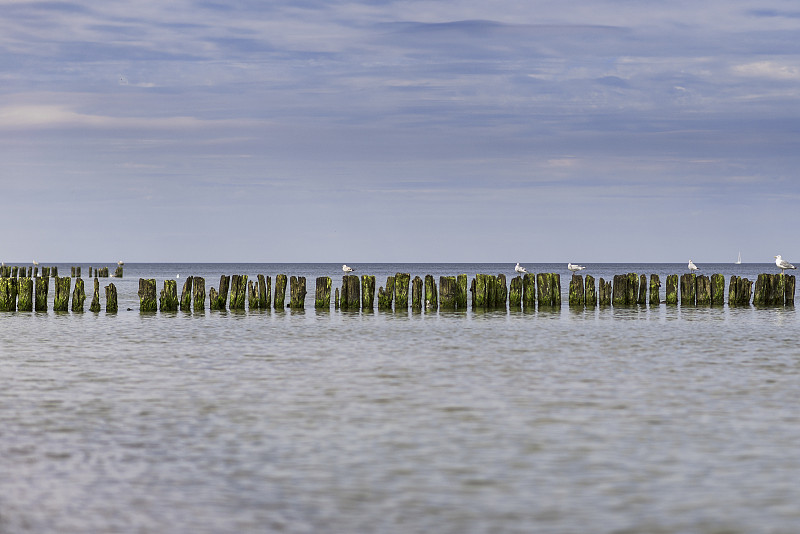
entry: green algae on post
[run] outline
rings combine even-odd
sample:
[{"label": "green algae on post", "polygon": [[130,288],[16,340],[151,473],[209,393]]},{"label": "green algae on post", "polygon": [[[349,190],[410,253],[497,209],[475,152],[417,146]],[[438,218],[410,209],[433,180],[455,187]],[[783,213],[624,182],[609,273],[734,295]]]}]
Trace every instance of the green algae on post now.
[{"label": "green algae on post", "polygon": [[361,291],[362,309],[370,311],[374,309],[376,278],[372,275],[361,275]]},{"label": "green algae on post", "polygon": [[301,276],[291,276],[290,281],[290,308],[295,309],[304,309],[304,304],[307,291],[306,288],[306,278]]},{"label": "green algae on post", "polygon": [[101,311],[100,299],[99,294],[99,282],[98,278],[94,278],[93,282],[94,282],[93,294],[92,301],[90,305],[90,311],[97,312]]},{"label": "green algae on post", "polygon": [[193,284],[194,276],[188,276],[184,282],[181,293],[180,302],[180,310],[185,312],[191,311],[192,293]]},{"label": "green algae on post", "polygon": [[82,278],[76,278],[74,289],[72,295],[72,303],[71,310],[74,312],[84,312],[84,303],[86,298],[84,282]]},{"label": "green algae on post", "polygon": [[658,275],[652,273],[650,277],[649,290],[649,305],[654,306],[660,305],[660,289],[661,283]]},{"label": "green algae on post", "polygon": [[595,280],[592,276],[587,274],[585,282],[585,305],[588,307],[597,307],[597,294],[595,284]]},{"label": "green algae on post", "polygon": [[176,280],[169,279],[164,281],[163,288],[160,293],[159,302],[159,307],[162,312],[177,312],[179,303],[177,293],[177,284]]},{"label": "green algae on post", "polygon": [[205,311],[205,302],[206,294],[204,277],[193,277],[192,291],[193,311]]},{"label": "green algae on post", "polygon": [[18,279],[18,311],[24,311],[29,312],[33,310],[33,279],[29,277],[22,277]]},{"label": "green algae on post", "polygon": [[666,304],[671,305],[678,305],[678,274],[667,275],[666,284]]},{"label": "green algae on post", "polygon": [[582,275],[573,273],[569,285],[569,290],[568,305],[574,307],[584,307],[586,303],[585,296],[585,287]]},{"label": "green algae on post", "polygon": [[138,294],[140,301],[140,312],[153,312],[157,311],[157,306],[156,279],[147,279],[139,278],[139,287]]},{"label": "green algae on post", "polygon": [[[118,305],[117,290],[114,284],[110,283],[109,285],[105,286],[106,300],[106,313],[116,313],[118,310]],[[153,280],[153,291],[155,291],[155,283]]]},{"label": "green algae on post", "polygon": [[680,276],[680,297],[681,305],[691,306],[696,304],[696,279],[697,277],[695,273],[687,273]]},{"label": "green algae on post", "polygon": [[278,274],[275,278],[275,292],[274,309],[279,310],[286,308],[286,298],[287,276],[286,274]]},{"label": "green algae on post", "polygon": [[36,278],[35,291],[35,311],[40,312],[44,312],[48,310],[48,306],[47,299],[49,291],[49,277],[40,277]]},{"label": "green algae on post", "polygon": [[316,281],[315,296],[315,309],[319,309],[330,310],[331,294],[332,281],[330,277],[325,276],[321,277],[317,277]]},{"label": "green algae on post", "polygon": [[230,310],[245,310],[246,292],[248,275],[232,275],[231,279],[230,294]]},{"label": "green algae on post", "polygon": [[508,302],[511,309],[521,309],[522,305],[522,276],[516,276],[511,279],[509,286]]},{"label": "green algae on post", "polygon": [[415,276],[412,282],[411,298],[412,304],[412,310],[416,311],[418,312],[422,310],[422,295],[423,281],[419,276]]},{"label": "green algae on post", "polygon": [[409,306],[409,296],[410,274],[406,273],[396,273],[395,278],[395,311],[407,310]]},{"label": "green algae on post", "polygon": [[438,310],[438,292],[434,277],[431,275],[426,275],[424,283],[425,297],[425,310]]}]

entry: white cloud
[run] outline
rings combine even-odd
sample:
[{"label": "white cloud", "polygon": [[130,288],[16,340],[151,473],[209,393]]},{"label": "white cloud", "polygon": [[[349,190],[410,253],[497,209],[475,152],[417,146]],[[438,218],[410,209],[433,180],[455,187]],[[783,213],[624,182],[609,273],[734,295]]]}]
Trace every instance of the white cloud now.
[{"label": "white cloud", "polygon": [[739,76],[771,79],[776,80],[795,80],[800,79],[800,70],[796,66],[768,60],[738,65],[732,67],[732,71]]}]

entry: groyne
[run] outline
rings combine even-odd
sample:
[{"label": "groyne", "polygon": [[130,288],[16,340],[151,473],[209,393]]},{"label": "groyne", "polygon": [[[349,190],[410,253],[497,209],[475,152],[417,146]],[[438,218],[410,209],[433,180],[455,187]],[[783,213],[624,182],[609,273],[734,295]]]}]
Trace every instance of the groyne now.
[{"label": "groyne", "polygon": [[[466,274],[439,277],[438,286],[433,275],[411,277],[410,273],[397,273],[376,289],[376,277],[371,275],[344,275],[331,296],[333,281],[331,277],[317,277],[314,293],[314,308],[318,310],[375,310],[393,311],[435,312],[439,310],[514,310],[557,309],[562,307],[561,275],[557,273],[527,273],[507,280],[505,274],[477,274],[470,280]],[[663,295],[659,275],[627,273],[596,281],[591,275],[572,274],[565,294],[569,308],[652,306],[669,306],[724,307],[727,287],[727,306],[793,307],[795,295],[795,275],[760,273],[755,281],[733,275],[726,281],[723,275],[672,274],[666,277]],[[140,313],[218,310],[304,309],[306,302],[306,277],[276,274],[274,288],[271,277],[260,274],[250,280],[247,275],[221,275],[217,287],[207,288],[203,277],[190,276],[185,279],[180,294],[175,280],[164,280],[160,293],[155,279],[139,279],[139,309]],[[37,270],[3,267],[0,271],[0,311],[48,311],[49,280],[54,280],[53,312],[83,312],[86,295],[79,268],[73,268],[71,277],[58,277],[57,270],[43,267],[41,276],[36,276]],[[93,291],[89,312],[101,312],[99,279],[106,268],[94,269]],[[105,284],[105,311],[114,313],[119,309],[116,285]],[[114,274],[122,276],[122,266]]]}]

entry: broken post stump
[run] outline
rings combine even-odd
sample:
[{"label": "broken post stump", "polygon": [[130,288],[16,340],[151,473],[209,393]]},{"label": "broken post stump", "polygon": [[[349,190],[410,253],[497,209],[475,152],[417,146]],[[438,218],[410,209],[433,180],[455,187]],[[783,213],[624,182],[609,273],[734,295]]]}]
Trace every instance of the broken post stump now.
[{"label": "broken post stump", "polygon": [[[106,313],[116,313],[118,310],[118,303],[117,290],[114,284],[110,283],[109,285],[105,286],[106,300]],[[155,281],[153,281],[153,293],[155,293]],[[153,300],[155,300],[155,294],[153,294]]]},{"label": "broken post stump", "polygon": [[656,305],[656,306],[660,305],[660,289],[661,283],[658,275],[652,273],[650,277],[649,290],[649,303],[651,306]]},{"label": "broken post stump", "polygon": [[316,281],[315,296],[315,309],[319,309],[330,310],[331,294],[332,281],[330,277],[325,276],[321,277],[317,277]]},{"label": "broken post stump", "polygon": [[277,310],[284,309],[286,305],[285,301],[285,297],[287,282],[287,275],[283,274],[278,274],[275,278],[275,291],[274,308]]},{"label": "broken post stump", "polygon": [[191,311],[192,295],[194,276],[188,276],[184,282],[181,293],[180,302],[180,307],[181,311]]},{"label": "broken post stump", "polygon": [[411,300],[412,310],[418,312],[422,310],[422,295],[423,281],[419,276],[415,276],[412,282],[411,296]]},{"label": "broken post stump", "polygon": [[711,306],[723,306],[724,304],[725,280],[723,274],[713,274],[710,279],[711,289]]},{"label": "broken post stump", "polygon": [[86,298],[85,287],[84,282],[82,278],[78,277],[75,282],[74,289],[72,295],[72,303],[71,310],[74,312],[84,312],[84,303]]},{"label": "broken post stump", "polygon": [[435,280],[432,275],[426,275],[424,284],[425,286],[425,310],[438,310],[438,294],[437,287],[435,283]]},{"label": "broken post stump", "polygon": [[599,306],[608,306],[612,305],[612,300],[613,290],[611,281],[606,281],[601,277],[598,284],[598,302]]},{"label": "broken post stump", "polygon": [[672,275],[668,275],[666,281],[666,304],[671,305],[678,305],[678,275],[674,274]]},{"label": "broken post stump", "polygon": [[521,276],[514,276],[510,282],[508,299],[509,301],[509,307],[512,309],[521,309],[522,305],[522,295],[523,291],[522,278]]},{"label": "broken post stump", "polygon": [[371,275],[361,275],[361,289],[362,309],[372,311],[374,308],[374,304],[376,280],[375,276]]},{"label": "broken post stump", "polygon": [[573,273],[569,285],[569,294],[568,305],[572,307],[584,307],[586,303],[585,298],[585,290],[584,281],[582,275]]},{"label": "broken post stump", "polygon": [[35,311],[40,312],[46,312],[48,309],[47,299],[49,291],[49,277],[36,277],[35,292]]},{"label": "broken post stump", "polygon": [[195,276],[193,280],[192,289],[192,299],[194,311],[205,311],[205,301],[206,295],[204,278]]},{"label": "broken post stump", "polygon": [[585,305],[588,307],[597,307],[597,293],[595,284],[595,280],[592,276],[587,274],[585,284]]},{"label": "broken post stump", "polygon": [[230,289],[230,301],[229,308],[232,310],[245,310],[246,291],[248,275],[232,275]]},{"label": "broken post stump", "polygon": [[392,306],[395,290],[395,280],[393,276],[387,277],[386,288],[380,287],[378,293],[378,310],[392,310]]},{"label": "broken post stump", "polygon": [[395,311],[407,310],[409,306],[409,296],[410,274],[406,273],[396,273],[395,278]]},{"label": "broken post stump", "polygon": [[628,302],[628,287],[629,279],[627,275],[614,275],[613,280],[613,286],[612,290],[613,292],[612,300],[613,306],[625,306]]},{"label": "broken post stump", "polygon": [[537,297],[540,310],[542,306],[554,307],[560,307],[561,303],[560,284],[560,275],[556,273],[540,273],[536,275],[537,293]]},{"label": "broken post stump", "polygon": [[29,277],[22,277],[18,279],[18,305],[17,307],[18,311],[25,311],[29,312],[33,310],[33,279]]},{"label": "broken post stump", "polygon": [[174,312],[178,310],[179,300],[178,302],[177,288],[177,284],[176,280],[168,279],[170,280],[164,280],[163,287],[160,293],[159,303],[159,307],[162,312]]},{"label": "broken post stump", "polygon": [[101,311],[100,299],[99,294],[99,282],[98,278],[94,278],[94,284],[92,301],[90,305],[90,311],[97,312]]},{"label": "broken post stump", "polygon": [[700,275],[696,277],[696,304],[699,306],[707,306],[711,305],[711,281],[709,277],[705,275]]},{"label": "broken post stump", "polygon": [[340,297],[340,308],[344,310],[358,310],[360,307],[360,281],[358,275],[343,275]]},{"label": "broken post stump", "polygon": [[290,308],[295,309],[304,309],[304,304],[307,291],[306,290],[306,278],[301,276],[291,276],[290,281]]},{"label": "broken post stump", "polygon": [[[139,287],[138,294],[140,301],[140,312],[153,312],[157,311],[157,302],[156,279],[147,279],[139,278]],[[106,286],[107,295],[108,293],[108,286]]]},{"label": "broken post stump", "polygon": [[686,305],[688,306],[692,306],[696,304],[696,273],[687,273],[680,276],[680,301],[682,306]]},{"label": "broken post stump", "polygon": [[525,273],[522,278],[523,304],[525,310],[531,311],[535,310],[536,300],[536,275],[533,273]]},{"label": "broken post stump", "polygon": [[457,278],[454,276],[440,276],[439,290],[440,302],[440,309],[445,310],[453,310],[458,309],[458,295],[459,291]]}]

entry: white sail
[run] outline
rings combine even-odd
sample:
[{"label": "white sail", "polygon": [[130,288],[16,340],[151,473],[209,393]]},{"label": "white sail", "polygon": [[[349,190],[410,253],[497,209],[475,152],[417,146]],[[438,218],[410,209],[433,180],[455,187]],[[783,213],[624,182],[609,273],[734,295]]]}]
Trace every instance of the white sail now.
[{"label": "white sail", "polygon": [[735,263],[737,265],[742,263],[741,256],[741,252],[739,252],[737,260]]}]

